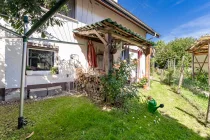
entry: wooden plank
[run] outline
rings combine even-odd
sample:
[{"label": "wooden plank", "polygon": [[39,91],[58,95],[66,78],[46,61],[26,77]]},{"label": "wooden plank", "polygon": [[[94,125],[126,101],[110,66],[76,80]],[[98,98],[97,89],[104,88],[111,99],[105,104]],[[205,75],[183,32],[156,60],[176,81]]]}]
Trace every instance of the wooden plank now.
[{"label": "wooden plank", "polygon": [[95,30],[92,31],[96,34],[96,35],[103,43],[106,47],[107,45],[107,43],[105,39]]},{"label": "wooden plank", "polygon": [[[209,55],[208,60],[208,78],[209,88],[210,86],[210,43],[207,45],[209,46],[208,49],[208,57]],[[207,126],[209,126],[210,124],[210,94],[209,96],[208,107],[207,111],[206,120]]]},{"label": "wooden plank", "polygon": [[144,46],[143,45],[143,44],[136,41],[131,41],[133,40],[127,39],[127,38],[122,36],[115,33],[112,33],[112,37],[119,39],[121,39],[121,40],[132,44],[133,45],[140,47],[146,47]]},{"label": "wooden plank", "polygon": [[111,34],[109,33],[107,34],[105,34],[105,39],[107,43],[107,46],[105,46],[104,53],[104,65],[106,74],[109,74],[109,70],[110,71],[112,67],[110,57],[111,59],[110,49],[111,51]]},{"label": "wooden plank", "polygon": [[195,55],[195,58],[197,62],[199,65],[199,66],[201,70],[201,66],[199,62],[198,61],[197,57]]},{"label": "wooden plank", "polygon": [[205,63],[207,59],[208,55],[206,55],[206,56],[203,63],[201,68],[200,71],[201,72]]}]

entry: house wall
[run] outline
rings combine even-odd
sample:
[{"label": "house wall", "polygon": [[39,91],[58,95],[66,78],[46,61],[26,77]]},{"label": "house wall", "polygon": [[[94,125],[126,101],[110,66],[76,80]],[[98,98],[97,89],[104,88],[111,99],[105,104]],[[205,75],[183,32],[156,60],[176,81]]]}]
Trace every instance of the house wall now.
[{"label": "house wall", "polygon": [[76,8],[76,19],[81,22],[87,24],[91,24],[102,20],[107,18],[111,18],[112,20],[117,22],[141,35],[141,36],[146,38],[146,31],[142,29],[136,25],[132,23],[123,17],[100,4],[93,0],[77,0],[76,3],[77,7]]},{"label": "house wall", "polygon": [[[76,5],[76,20],[69,18],[58,16],[63,22],[63,26],[58,26],[48,27],[47,31],[49,39],[56,39],[69,42],[78,43],[80,44],[74,44],[54,43],[47,41],[36,41],[28,40],[38,44],[58,46],[59,49],[58,54],[58,60],[59,74],[55,75],[52,75],[49,73],[40,72],[33,75],[26,75],[26,86],[37,85],[37,86],[42,85],[56,83],[65,83],[74,81],[75,77],[75,68],[70,57],[73,54],[78,56],[78,60],[81,64],[85,71],[87,72],[88,68],[87,57],[87,40],[75,37],[72,30],[83,26],[89,24],[102,20],[106,18],[110,18],[138,33],[144,37],[146,36],[146,32],[139,27],[120,16],[108,9],[92,0],[92,5],[89,0],[77,0]],[[0,68],[1,72],[0,77],[0,88],[6,88],[6,95],[10,95],[11,93],[17,95],[13,90],[19,89],[20,85],[21,68],[22,48],[22,39],[15,38],[15,37],[5,32],[4,37],[14,37],[0,40]],[[101,54],[104,50],[104,45],[100,43],[93,42],[97,54]],[[140,62],[141,68],[141,75],[145,74],[145,56],[143,55]],[[103,69],[103,64],[100,59],[102,59],[100,55],[96,58],[101,62],[98,62],[98,69]],[[114,59],[117,61],[121,55],[121,51],[120,50],[114,55]],[[38,33],[34,33],[31,37],[40,38],[42,36]]]},{"label": "house wall", "polygon": [[[208,72],[208,55],[207,58],[206,57],[206,55],[197,55],[195,56],[196,58],[194,58],[194,67],[195,73],[198,72],[199,72],[200,68],[199,64],[197,63],[196,59],[197,57],[197,59],[201,66],[202,66],[202,64],[203,66],[202,70],[205,70],[203,71]],[[204,66],[203,63],[204,61],[205,61]],[[206,62],[205,59],[205,57],[206,58]]]},{"label": "house wall", "polygon": [[[143,78],[145,76],[146,66],[146,58],[144,53],[143,52],[140,58],[139,65],[138,63],[139,67],[139,68],[137,72],[139,73],[139,77],[137,78]],[[130,52],[130,55],[131,59],[138,59],[138,53],[136,52]],[[131,49],[136,50],[141,50],[141,49],[135,46],[130,46]],[[133,70],[132,73],[132,77],[135,78],[136,78],[136,70]]]},{"label": "house wall", "polygon": [[0,100],[4,99],[3,98],[5,86],[5,46],[4,48],[5,44],[4,46],[4,40],[2,39],[0,39]]},{"label": "house wall", "polygon": [[5,41],[2,39],[0,39],[0,88],[5,88]]},{"label": "house wall", "polygon": [[22,38],[20,38],[2,30],[1,29],[0,38],[1,38],[0,41],[0,99],[5,98],[1,96],[7,95],[7,89],[15,88],[19,88],[20,86],[20,79],[21,67],[22,49]]}]

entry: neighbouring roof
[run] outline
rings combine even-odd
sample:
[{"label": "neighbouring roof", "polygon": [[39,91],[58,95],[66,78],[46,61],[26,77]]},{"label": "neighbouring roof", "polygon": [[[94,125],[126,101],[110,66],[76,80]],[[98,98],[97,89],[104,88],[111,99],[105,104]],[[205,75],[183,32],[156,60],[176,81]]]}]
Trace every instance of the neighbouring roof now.
[{"label": "neighbouring roof", "polygon": [[90,38],[97,39],[97,36],[94,35],[94,32],[90,32],[95,30],[103,36],[107,33],[111,33],[114,38],[118,40],[121,40],[125,42],[129,45],[142,46],[153,46],[154,44],[154,42],[147,40],[141,36],[141,35],[118,23],[109,18],[104,20],[103,20],[99,22],[81,27],[73,30],[73,32],[77,35],[86,36],[84,37]]},{"label": "neighbouring roof", "polygon": [[159,37],[160,37],[160,34],[158,33],[142,21],[134,15],[124,8],[119,4],[116,2],[112,0],[96,0],[101,3],[102,2],[109,8],[113,8],[124,15],[125,16],[129,19],[133,20],[135,23],[136,24],[142,28],[148,33],[154,36]]},{"label": "neighbouring roof", "polygon": [[190,53],[194,53],[192,54],[197,55],[208,54],[208,48],[210,44],[210,35],[205,35],[207,36],[203,36],[196,41],[195,42],[191,47],[186,50]]}]

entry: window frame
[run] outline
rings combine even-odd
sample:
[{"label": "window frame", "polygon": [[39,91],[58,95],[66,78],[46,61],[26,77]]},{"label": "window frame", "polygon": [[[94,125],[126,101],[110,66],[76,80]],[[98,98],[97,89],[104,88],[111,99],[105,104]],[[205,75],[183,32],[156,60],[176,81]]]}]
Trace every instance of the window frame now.
[{"label": "window frame", "polygon": [[[70,17],[69,12],[70,11],[66,12],[69,14],[65,14],[64,12],[59,12],[59,14],[60,14],[67,17],[74,19],[76,19],[76,7],[77,3],[76,5],[76,0],[72,0],[75,1],[71,3],[75,4],[73,6],[75,7],[71,9],[73,9],[73,16],[71,15]],[[70,2],[70,1],[66,3],[68,7],[69,10],[70,8],[69,9]]]},{"label": "window frame", "polygon": [[[27,47],[27,52],[26,63],[28,67],[29,63],[29,52],[30,48],[32,50],[49,51],[54,52],[54,60],[53,64],[54,63],[53,67],[59,66],[58,65],[58,49],[56,48],[43,47],[30,45]],[[35,75],[39,76],[46,75],[51,75],[51,74],[50,70],[40,70],[34,71],[33,69],[33,73],[32,76]]]}]

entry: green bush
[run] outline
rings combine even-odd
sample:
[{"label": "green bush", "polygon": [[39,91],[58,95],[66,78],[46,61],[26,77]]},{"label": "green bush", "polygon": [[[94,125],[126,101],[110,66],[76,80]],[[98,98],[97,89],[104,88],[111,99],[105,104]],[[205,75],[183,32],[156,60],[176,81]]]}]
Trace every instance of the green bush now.
[{"label": "green bush", "polygon": [[58,74],[58,67],[53,67],[50,69],[51,73],[52,74]]},{"label": "green bush", "polygon": [[142,88],[144,88],[142,87],[148,83],[148,79],[146,77],[142,77],[144,78],[140,79],[140,81],[136,83],[136,86]]},{"label": "green bush", "polygon": [[170,68],[166,70],[165,73],[165,77],[163,78],[163,82],[169,85],[173,84],[175,79],[174,76],[174,70]]},{"label": "green bush", "polygon": [[138,98],[137,94],[138,92],[138,87],[134,84],[130,84],[129,81],[128,83],[131,72],[131,70],[135,67],[132,67],[136,64],[129,64],[125,61],[122,61],[121,63],[115,64],[113,69],[109,74],[102,77],[101,80],[103,86],[104,92],[104,98],[105,102],[108,102],[118,107],[122,107],[127,100],[134,98]]}]

